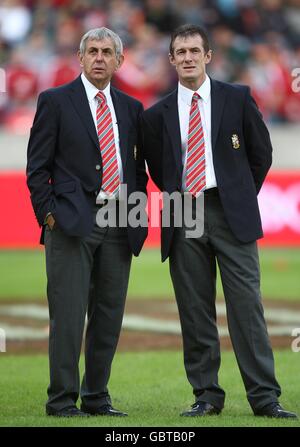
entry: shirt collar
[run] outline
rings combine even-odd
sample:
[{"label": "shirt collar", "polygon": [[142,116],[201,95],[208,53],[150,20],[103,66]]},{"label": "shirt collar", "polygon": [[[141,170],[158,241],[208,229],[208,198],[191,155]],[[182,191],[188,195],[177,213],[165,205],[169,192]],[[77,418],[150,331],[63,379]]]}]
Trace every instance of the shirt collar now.
[{"label": "shirt collar", "polygon": [[[194,91],[184,86],[179,82],[178,85],[178,94],[182,101],[188,105],[191,106],[193,94],[195,93]],[[210,78],[206,75],[205,81],[203,83],[196,92],[198,93],[205,103],[207,103],[210,97],[211,89],[211,83]]]},{"label": "shirt collar", "polygon": [[[83,83],[87,96],[89,102],[93,101],[95,97],[99,90],[88,80],[84,74],[83,72],[81,75],[81,79]],[[107,101],[109,97],[110,99],[110,82],[105,88],[104,90],[101,90],[105,95]]]}]

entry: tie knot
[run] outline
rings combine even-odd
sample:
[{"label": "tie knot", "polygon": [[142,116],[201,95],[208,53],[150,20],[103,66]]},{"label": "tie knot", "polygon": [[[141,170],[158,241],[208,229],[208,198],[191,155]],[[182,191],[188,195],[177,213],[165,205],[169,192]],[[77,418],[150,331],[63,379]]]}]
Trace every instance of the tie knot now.
[{"label": "tie knot", "polygon": [[105,104],[106,102],[106,98],[105,94],[101,91],[98,91],[97,95],[96,96],[96,97],[100,103],[101,103]]},{"label": "tie knot", "polygon": [[197,101],[201,98],[199,94],[195,92],[193,95],[192,100],[192,102],[196,102]]}]

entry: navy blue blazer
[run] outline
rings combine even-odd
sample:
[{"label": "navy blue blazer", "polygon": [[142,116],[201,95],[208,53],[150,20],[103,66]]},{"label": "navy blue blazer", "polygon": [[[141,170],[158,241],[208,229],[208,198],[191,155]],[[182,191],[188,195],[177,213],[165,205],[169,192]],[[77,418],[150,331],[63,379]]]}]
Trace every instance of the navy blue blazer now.
[{"label": "navy blue blazer", "polygon": [[[43,227],[44,219],[48,212],[52,213],[59,227],[68,235],[85,237],[93,230],[93,210],[102,180],[102,163],[98,137],[83,84],[80,76],[71,83],[42,92],[38,99],[37,109],[28,144],[27,171],[27,184],[30,191],[33,208],[39,225]],[[133,98],[116,89],[111,86],[111,94],[116,114],[119,131],[121,156],[123,171],[123,182],[127,184],[128,195],[138,190],[146,193],[147,177],[144,161],[141,157],[141,143],[140,120],[143,109],[142,104]],[[134,228],[128,227],[128,239],[132,252],[137,256],[147,235],[147,228]],[[43,230],[40,240],[43,244]]]},{"label": "navy blue blazer", "polygon": [[[263,236],[257,196],[272,162],[272,147],[268,131],[256,104],[251,96],[249,87],[224,83],[211,79],[211,131],[213,160],[218,189],[225,216],[232,231],[238,240],[245,243],[258,239]],[[143,149],[151,177],[160,190],[168,192],[181,191],[183,166],[177,96],[177,89],[142,114],[142,125],[144,144]],[[169,254],[174,230],[173,226],[162,229],[162,259],[165,260]],[[238,135],[238,145],[234,144],[232,139],[234,135]]]}]

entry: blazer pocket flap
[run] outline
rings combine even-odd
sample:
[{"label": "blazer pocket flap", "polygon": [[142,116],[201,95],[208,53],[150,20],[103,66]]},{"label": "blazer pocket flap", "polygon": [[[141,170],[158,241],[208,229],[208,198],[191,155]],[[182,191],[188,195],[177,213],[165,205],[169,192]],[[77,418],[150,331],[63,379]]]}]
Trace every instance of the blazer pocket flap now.
[{"label": "blazer pocket flap", "polygon": [[74,192],[76,189],[76,183],[73,181],[69,181],[67,182],[59,183],[54,185],[54,191],[56,195],[59,195],[63,193]]}]

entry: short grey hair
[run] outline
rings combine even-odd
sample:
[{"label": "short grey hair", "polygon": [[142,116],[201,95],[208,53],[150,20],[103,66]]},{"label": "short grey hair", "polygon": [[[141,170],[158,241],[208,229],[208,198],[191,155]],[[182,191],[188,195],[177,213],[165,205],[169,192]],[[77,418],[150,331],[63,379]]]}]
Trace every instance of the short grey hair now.
[{"label": "short grey hair", "polygon": [[88,40],[95,40],[99,41],[108,38],[110,38],[113,42],[115,49],[117,60],[123,53],[123,44],[119,36],[111,30],[107,28],[103,27],[99,28],[97,28],[89,30],[88,32],[84,34],[81,40],[79,48],[79,53],[84,54],[86,49],[86,45]]}]

